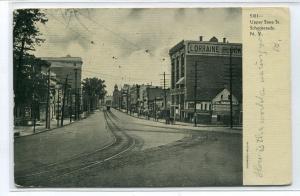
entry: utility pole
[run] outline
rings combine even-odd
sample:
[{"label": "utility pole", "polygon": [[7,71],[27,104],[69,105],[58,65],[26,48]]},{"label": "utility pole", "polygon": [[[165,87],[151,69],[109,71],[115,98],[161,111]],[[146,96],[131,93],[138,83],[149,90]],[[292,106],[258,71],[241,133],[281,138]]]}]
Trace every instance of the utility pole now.
[{"label": "utility pole", "polygon": [[230,79],[229,77],[230,83],[230,98],[229,96],[230,100],[230,128],[233,128],[233,109],[232,96],[233,98],[232,93],[232,80],[233,76],[232,63],[232,50],[233,50],[231,46],[230,49],[230,54],[229,65]]},{"label": "utility pole", "polygon": [[121,92],[121,96],[119,98],[119,107],[118,107],[121,112],[121,108],[122,98],[122,91],[119,92]]},{"label": "utility pole", "polygon": [[72,108],[73,104],[71,103],[73,103],[72,99],[73,99],[71,90],[69,90],[69,112],[70,124],[72,121],[72,115],[73,111],[72,113]]},{"label": "utility pole", "polygon": [[164,105],[163,112],[164,110],[163,115],[164,115],[163,117],[165,118],[165,122],[167,125],[167,116],[168,118],[167,111],[167,96],[166,89],[167,91],[166,85],[167,87],[166,75],[170,75],[168,74],[166,74],[165,72],[162,74],[159,75],[163,75],[163,82],[162,86],[163,84],[164,98]]},{"label": "utility pole", "polygon": [[50,104],[49,106],[50,99],[49,101],[50,97],[50,66],[48,70],[47,86],[47,96],[46,111],[46,123],[45,127],[46,129],[50,129]]},{"label": "utility pole", "polygon": [[[75,120],[78,120],[78,115],[77,117],[78,111],[78,102],[77,104],[78,101],[77,96],[78,98],[77,91],[77,69],[76,68],[74,69],[75,73]],[[76,67],[76,64],[75,65]]]},{"label": "utility pole", "polygon": [[33,102],[33,108],[32,106],[33,110],[33,133],[37,132],[36,131],[36,102],[34,97]]},{"label": "utility pole", "polygon": [[35,133],[36,129],[36,97],[35,95],[36,91],[35,93],[36,89],[35,91],[36,87],[35,89],[36,76],[34,65],[32,65],[32,69],[33,81],[32,102],[32,107],[31,111],[32,109],[33,125],[33,133]]},{"label": "utility pole", "polygon": [[166,89],[166,82],[165,75],[166,75],[164,71],[163,75],[164,85],[163,89],[164,87],[164,114],[165,122],[167,125],[167,104]]},{"label": "utility pole", "polygon": [[154,99],[154,119],[156,122],[156,108],[157,110],[156,105],[156,96]]},{"label": "utility pole", "polygon": [[195,73],[194,78],[195,76],[194,83],[194,126],[197,127],[197,113],[196,108],[197,100],[196,102],[197,94],[197,60],[195,63],[195,68],[194,73],[195,71],[194,75]]},{"label": "utility pole", "polygon": [[56,115],[57,121],[57,127],[59,127],[59,121],[60,117],[59,119],[60,115],[60,90],[58,87],[58,92],[57,107],[57,115],[56,113],[57,117]]},{"label": "utility pole", "polygon": [[62,106],[61,113],[61,126],[63,126],[64,117],[65,103],[66,96],[67,92],[66,93],[67,89],[68,77],[68,75],[67,75],[65,80],[63,94]]},{"label": "utility pole", "polygon": [[127,89],[126,94],[126,98],[127,106],[126,110],[127,108],[127,113],[128,115],[129,107],[129,89]]},{"label": "utility pole", "polygon": [[119,98],[119,107],[118,107],[121,112],[122,97],[122,93],[121,91],[121,96]]},{"label": "utility pole", "polygon": [[77,119],[80,120],[80,116],[81,106],[80,99],[81,101],[81,96],[80,89],[81,91],[80,85],[77,89]]}]

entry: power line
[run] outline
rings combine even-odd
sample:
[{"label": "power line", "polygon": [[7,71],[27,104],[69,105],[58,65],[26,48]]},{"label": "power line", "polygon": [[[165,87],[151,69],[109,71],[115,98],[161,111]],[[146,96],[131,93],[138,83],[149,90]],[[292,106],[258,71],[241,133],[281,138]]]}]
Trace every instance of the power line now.
[{"label": "power line", "polygon": [[[102,73],[88,70],[83,70],[84,73],[86,71],[87,72],[96,74],[101,75],[104,77],[110,77],[114,79],[120,79],[120,76],[107,74]],[[134,77],[126,76],[126,78],[134,80],[145,80],[145,78],[140,78]]]},{"label": "power line", "polygon": [[118,37],[122,40],[125,41],[133,46],[137,49],[141,50],[142,48],[140,47],[136,44],[122,36],[112,30],[108,28],[102,24],[99,23],[90,17],[88,15],[88,17],[84,15],[81,12],[80,15],[81,15],[94,23],[98,25],[103,27],[104,29],[108,31],[114,35]]}]

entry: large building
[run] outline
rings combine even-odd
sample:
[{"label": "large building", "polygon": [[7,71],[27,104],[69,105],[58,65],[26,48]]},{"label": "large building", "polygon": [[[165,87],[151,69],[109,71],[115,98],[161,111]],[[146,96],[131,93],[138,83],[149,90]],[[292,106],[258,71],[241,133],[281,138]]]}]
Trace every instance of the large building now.
[{"label": "large building", "polygon": [[[192,121],[195,114],[195,102],[196,104],[196,114],[198,122],[209,123],[212,121],[213,114],[212,100],[224,89],[230,89],[230,78],[232,78],[232,93],[237,99],[239,104],[242,105],[242,44],[238,43],[230,43],[224,38],[220,43],[216,36],[207,41],[204,41],[202,36],[200,36],[200,40],[196,41],[183,40],[170,49],[169,53],[171,60],[171,97],[172,101],[171,108],[171,116],[177,120],[188,121]],[[232,73],[232,77],[228,76]]]},{"label": "large building", "polygon": [[[56,118],[60,118],[61,113],[60,111],[63,106],[63,100],[65,101],[64,110],[64,117],[72,115],[76,119],[78,119],[80,114],[82,110],[81,85],[81,77],[83,61],[80,57],[71,57],[69,54],[65,57],[42,57],[41,59],[48,62],[50,64],[49,71],[55,75],[55,78],[51,78],[56,81],[54,103],[56,109],[55,113],[57,113]],[[65,88],[67,91],[65,95],[65,100],[63,99]]]},{"label": "large building", "polygon": [[66,79],[67,77],[68,79],[68,83],[71,87],[72,89],[79,88],[80,88],[81,84],[81,78],[82,66],[83,62],[81,58],[79,57],[72,57],[68,55],[65,57],[42,57],[41,59],[46,61],[50,63],[50,71],[56,74],[56,78],[59,82],[64,83]]}]

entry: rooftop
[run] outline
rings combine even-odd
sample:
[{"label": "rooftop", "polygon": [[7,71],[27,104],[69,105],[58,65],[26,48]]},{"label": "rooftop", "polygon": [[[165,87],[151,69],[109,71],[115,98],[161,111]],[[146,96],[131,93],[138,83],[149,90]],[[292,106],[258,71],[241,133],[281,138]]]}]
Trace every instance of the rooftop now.
[{"label": "rooftop", "polygon": [[82,63],[82,58],[80,57],[72,57],[69,55],[68,55],[64,57],[39,57],[43,60],[55,62],[77,62]]},{"label": "rooftop", "polygon": [[178,43],[169,50],[169,54],[172,54],[185,47],[185,45],[189,42],[191,42],[196,43],[194,42],[200,43],[209,44],[232,45],[241,45],[241,43],[233,43],[227,42],[229,41],[225,38],[223,38],[223,41],[220,41],[214,36],[207,41],[205,41],[203,40],[203,36],[200,36],[199,40],[183,40]]}]

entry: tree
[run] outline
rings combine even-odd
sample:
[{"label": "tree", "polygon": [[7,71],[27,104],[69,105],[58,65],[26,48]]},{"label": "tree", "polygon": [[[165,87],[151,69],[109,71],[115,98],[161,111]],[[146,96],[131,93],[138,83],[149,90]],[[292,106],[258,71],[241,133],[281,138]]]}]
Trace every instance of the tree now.
[{"label": "tree", "polygon": [[107,92],[105,89],[106,88],[105,81],[95,77],[93,78],[85,78],[82,83],[83,96],[84,102],[84,108],[88,111],[92,111],[96,108],[98,101],[104,98]]},{"label": "tree", "polygon": [[30,51],[34,51],[36,45],[40,45],[45,40],[40,38],[41,34],[37,26],[37,23],[45,24],[47,21],[46,15],[38,9],[20,9],[14,11],[13,20],[13,46],[14,68],[14,73],[18,75],[21,71],[24,61],[24,56],[28,55]]},{"label": "tree", "polygon": [[14,81],[13,85],[15,97],[15,116],[17,108],[22,108],[27,105],[33,105],[31,104],[45,95],[46,91],[45,87],[46,81],[46,77],[41,71],[41,66],[49,66],[48,63],[37,58],[31,53],[35,50],[35,46],[41,44],[45,40],[40,38],[41,34],[39,31],[37,24],[40,23],[45,24],[47,21],[46,15],[38,9],[20,9],[14,11],[13,18],[13,71]]}]

